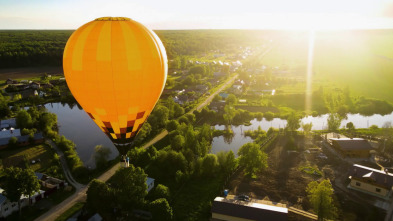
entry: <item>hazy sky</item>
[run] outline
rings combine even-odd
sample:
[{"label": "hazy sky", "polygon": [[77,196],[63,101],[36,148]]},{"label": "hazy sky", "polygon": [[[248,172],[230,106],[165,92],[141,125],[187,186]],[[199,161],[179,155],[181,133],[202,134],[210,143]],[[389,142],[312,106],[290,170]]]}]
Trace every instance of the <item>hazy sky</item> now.
[{"label": "hazy sky", "polygon": [[212,0],[200,0],[196,1],[178,0],[43,0],[0,0],[0,29],[74,29],[98,17],[109,16],[115,17],[119,16],[128,17],[138,21],[153,29],[209,29],[213,28],[228,29],[299,29],[366,28],[393,28],[393,0],[253,0],[222,1]]}]

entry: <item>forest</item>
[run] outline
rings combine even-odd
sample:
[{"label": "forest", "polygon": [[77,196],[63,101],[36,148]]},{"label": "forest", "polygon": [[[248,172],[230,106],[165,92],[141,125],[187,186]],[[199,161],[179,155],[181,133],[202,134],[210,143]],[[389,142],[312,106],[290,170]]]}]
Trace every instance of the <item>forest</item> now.
[{"label": "forest", "polygon": [[[68,39],[74,30],[0,30],[0,68],[30,67],[37,66],[61,66],[62,62],[63,50]],[[241,46],[254,46],[267,39],[266,34],[262,31],[218,30],[189,30],[185,31],[181,30],[164,31],[158,30],[157,34],[163,42],[167,52],[168,58],[172,59],[180,55],[184,56],[205,53],[211,51],[221,52],[225,47],[225,51],[229,52],[237,50]]]}]

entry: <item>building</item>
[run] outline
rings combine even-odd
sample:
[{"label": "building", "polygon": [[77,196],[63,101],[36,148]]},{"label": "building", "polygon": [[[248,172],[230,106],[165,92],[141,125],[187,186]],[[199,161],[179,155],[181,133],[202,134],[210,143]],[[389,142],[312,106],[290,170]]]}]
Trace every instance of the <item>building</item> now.
[{"label": "building", "polygon": [[331,138],[330,137],[329,142],[334,149],[344,157],[357,158],[366,158],[370,157],[370,150],[374,150],[370,144],[367,140],[360,138]]},{"label": "building", "polygon": [[8,130],[4,129],[1,131],[0,132],[0,139],[5,138],[17,137],[21,136],[20,129],[16,129],[12,128]]},{"label": "building", "polygon": [[1,130],[5,128],[6,129],[10,129],[11,127],[15,128],[16,126],[16,119],[14,118],[9,118],[11,119],[1,120],[0,121],[0,128]]},{"label": "building", "polygon": [[278,206],[263,204],[258,201],[247,202],[234,199],[230,198],[216,197],[213,202],[211,211],[212,213],[212,221],[223,221],[221,220],[229,221],[240,221],[261,220],[265,220],[284,221],[288,220],[288,210],[285,205],[283,206]]},{"label": "building", "polygon": [[388,198],[392,195],[393,178],[393,174],[386,171],[383,171],[356,164],[354,164],[350,170],[349,175],[350,183],[347,188],[353,189],[370,194],[376,196],[384,198]]},{"label": "building", "polygon": [[154,183],[155,179],[148,177],[147,178],[146,182],[147,186],[147,192],[148,192],[154,187]]},{"label": "building", "polygon": [[[7,197],[2,194],[4,190],[0,188],[0,218],[4,218],[8,216],[14,212],[19,210],[18,202],[10,202],[7,198]],[[33,204],[43,198],[45,192],[41,190],[40,190],[32,196],[30,198],[31,203]],[[29,201],[28,196],[21,195],[20,202],[22,208],[28,205]]]},{"label": "building", "polygon": [[[21,136],[20,133],[15,133],[16,130],[20,130],[19,129],[15,129],[13,134],[17,139],[17,145],[20,146],[24,146],[28,145],[32,143],[36,144],[43,143],[45,140],[42,133],[41,132],[34,134],[34,135],[31,140],[30,135],[25,135]],[[2,149],[8,147],[9,141],[11,137],[0,137],[0,149]],[[0,133],[0,135],[2,131],[3,132],[2,130]]]}]

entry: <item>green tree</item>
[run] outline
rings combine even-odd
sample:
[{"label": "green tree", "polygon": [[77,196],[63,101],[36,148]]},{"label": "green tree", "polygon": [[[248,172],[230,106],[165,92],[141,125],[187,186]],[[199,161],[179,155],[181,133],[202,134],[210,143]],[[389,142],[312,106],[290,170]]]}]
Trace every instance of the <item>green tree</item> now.
[{"label": "green tree", "polygon": [[239,149],[238,154],[240,159],[239,161],[239,165],[243,167],[245,172],[252,177],[254,177],[256,173],[261,171],[267,168],[268,167],[267,158],[267,154],[260,149],[259,145],[258,145],[254,143],[246,143]]},{"label": "green tree", "polygon": [[104,168],[107,164],[108,159],[111,153],[111,152],[110,148],[102,146],[103,145],[99,145],[95,146],[95,152],[94,157],[96,165],[99,168]]},{"label": "green tree", "polygon": [[335,113],[330,113],[328,118],[327,121],[328,126],[328,130],[334,132],[338,131],[339,127],[340,127],[342,118],[341,118],[339,114]]},{"label": "green tree", "polygon": [[301,126],[305,134],[307,135],[309,134],[311,130],[313,125],[311,121],[310,123],[307,123],[303,124],[302,122]]},{"label": "green tree", "polygon": [[223,117],[227,124],[227,125],[231,125],[232,123],[232,121],[236,114],[236,110],[232,105],[226,104],[224,108],[224,112]]},{"label": "green tree", "polygon": [[226,173],[226,174],[231,172],[237,167],[237,163],[238,163],[232,150],[228,151],[221,151],[216,154],[218,162],[222,172]]},{"label": "green tree", "polygon": [[20,199],[22,195],[26,195],[30,197],[33,194],[39,190],[40,186],[38,179],[35,175],[34,171],[30,170],[31,169],[23,170],[20,168],[15,167],[11,167],[4,170],[4,193],[7,198],[12,202],[18,202],[19,210],[19,214],[21,214],[21,203]]},{"label": "green tree", "polygon": [[293,112],[288,116],[287,121],[287,127],[289,130],[290,131],[296,131],[299,127],[300,129],[300,118],[295,114],[297,113]]},{"label": "green tree", "polygon": [[150,203],[150,210],[152,214],[153,218],[153,220],[156,220],[169,221],[173,219],[173,212],[168,202],[165,198],[160,198],[162,199],[158,199]]},{"label": "green tree", "polygon": [[329,180],[327,179],[319,183],[316,181],[312,181],[312,182],[308,184],[306,191],[308,195],[309,200],[313,209],[317,214],[319,220],[324,220],[325,218],[334,220],[336,216],[336,212],[337,210],[334,204],[332,195],[334,194],[332,186]]},{"label": "green tree", "polygon": [[274,113],[272,112],[267,111],[269,112],[264,113],[264,115],[263,115],[267,121],[269,121],[273,120],[274,116]]},{"label": "green tree", "polygon": [[168,187],[162,184],[158,184],[154,189],[153,194],[155,199],[164,198],[168,200],[169,200],[170,196],[170,191]]},{"label": "green tree", "polygon": [[147,186],[146,184],[147,176],[144,171],[144,170],[138,167],[136,169],[132,164],[127,168],[122,168],[116,171],[109,181],[112,190],[116,201],[116,206],[122,210],[131,212],[133,208],[137,208],[143,205],[144,198],[147,194]]},{"label": "green tree", "polygon": [[179,125],[178,121],[176,120],[172,120],[168,121],[166,125],[166,129],[170,132],[171,131],[176,130]]},{"label": "green tree", "polygon": [[356,130],[355,129],[355,127],[353,123],[352,122],[348,122],[346,125],[346,128],[350,131]]},{"label": "green tree", "polygon": [[16,116],[16,121],[17,127],[22,129],[25,128],[30,128],[32,125],[32,119],[30,115],[26,110],[23,109],[19,111],[18,112]]},{"label": "green tree", "polygon": [[226,99],[226,103],[227,105],[231,105],[233,106],[237,104],[237,99],[235,95],[231,94],[230,93]]},{"label": "green tree", "polygon": [[100,214],[104,219],[109,220],[111,219],[114,203],[113,199],[114,201],[113,193],[110,189],[107,184],[103,182],[96,179],[93,179],[90,183],[88,188],[87,193],[86,205],[90,212],[91,211],[100,212]]},{"label": "green tree", "polygon": [[16,147],[17,145],[18,139],[16,137],[12,137],[9,139],[8,146],[11,147]]},{"label": "green tree", "polygon": [[173,150],[179,151],[183,149],[185,145],[185,138],[181,135],[179,134],[175,136],[171,141],[171,146]]},{"label": "green tree", "polygon": [[179,104],[175,103],[173,107],[173,109],[174,117],[178,117],[184,114],[185,112],[183,108],[183,106],[182,108]]},{"label": "green tree", "polygon": [[202,174],[205,176],[211,177],[214,176],[219,164],[218,163],[217,156],[214,154],[208,154],[203,158],[202,165]]},{"label": "green tree", "polygon": [[40,184],[37,177],[32,169],[24,169],[26,170],[22,170],[21,176],[22,190],[22,194],[25,195],[29,196],[29,205],[31,196],[40,190]]}]

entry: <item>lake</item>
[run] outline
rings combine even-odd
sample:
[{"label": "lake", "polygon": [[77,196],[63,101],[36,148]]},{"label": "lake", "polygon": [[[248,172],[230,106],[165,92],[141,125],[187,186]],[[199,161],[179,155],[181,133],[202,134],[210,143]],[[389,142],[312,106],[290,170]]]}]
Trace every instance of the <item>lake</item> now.
[{"label": "lake", "polygon": [[102,145],[106,147],[110,148],[111,152],[110,159],[114,159],[118,155],[118,151],[111,141],[101,130],[94,122],[86,113],[83,109],[79,109],[77,105],[71,107],[67,104],[63,105],[60,103],[49,103],[45,105],[45,106],[49,112],[54,113],[57,115],[59,130],[59,134],[64,136],[68,139],[73,141],[76,145],[76,150],[79,156],[85,165],[90,167],[95,168],[94,153],[94,149],[96,145]]},{"label": "lake", "polygon": [[[249,137],[244,137],[243,135],[244,131],[251,130],[257,130],[260,125],[261,129],[267,131],[270,127],[279,128],[284,128],[288,122],[285,119],[275,118],[269,122],[264,118],[260,121],[254,119],[250,121],[251,125],[247,126],[242,125],[240,126],[231,126],[234,133],[232,140],[224,137],[225,136],[214,137],[212,144],[212,153],[216,153],[220,151],[227,151],[232,150],[236,154],[239,148],[246,143],[254,141]],[[392,113],[384,116],[377,114],[370,116],[363,116],[359,114],[348,114],[346,119],[341,122],[340,128],[345,126],[348,122],[352,122],[356,128],[367,128],[372,125],[377,125],[378,127],[382,127],[384,123],[389,121],[393,123],[393,111]],[[301,123],[308,123],[312,122],[313,125],[312,130],[318,130],[327,129],[327,124],[328,114],[315,117],[308,116],[301,119]],[[214,129],[220,130],[224,130],[226,126],[220,125],[216,125]]]},{"label": "lake", "polygon": [[[67,139],[72,140],[76,145],[76,150],[79,156],[86,166],[95,167],[94,156],[94,149],[96,145],[102,145],[111,149],[110,159],[114,159],[118,155],[118,151],[111,141],[99,128],[85,112],[83,109],[79,109],[77,105],[71,107],[67,104],[62,105],[61,103],[49,103],[45,105],[49,112],[55,113],[57,116],[60,135],[64,135]],[[271,121],[264,119],[262,121],[252,120],[250,126],[231,126],[234,132],[233,137],[227,137],[221,136],[213,138],[212,147],[212,153],[216,153],[220,151],[226,151],[233,150],[235,154],[243,144],[254,141],[249,137],[244,137],[243,132],[247,130],[256,130],[259,126],[266,131],[271,127],[280,128],[284,128],[286,125],[286,120],[275,118]],[[348,122],[353,122],[356,128],[366,128],[374,124],[381,128],[386,121],[393,121],[393,113],[383,116],[377,114],[370,116],[364,116],[357,114],[349,114],[347,120],[343,120],[341,126],[342,128]],[[328,114],[315,117],[309,116],[302,119],[303,123],[313,122],[313,128],[311,129],[319,130],[326,127],[326,125]],[[215,128],[221,130],[226,128],[222,125],[216,125]]]}]

